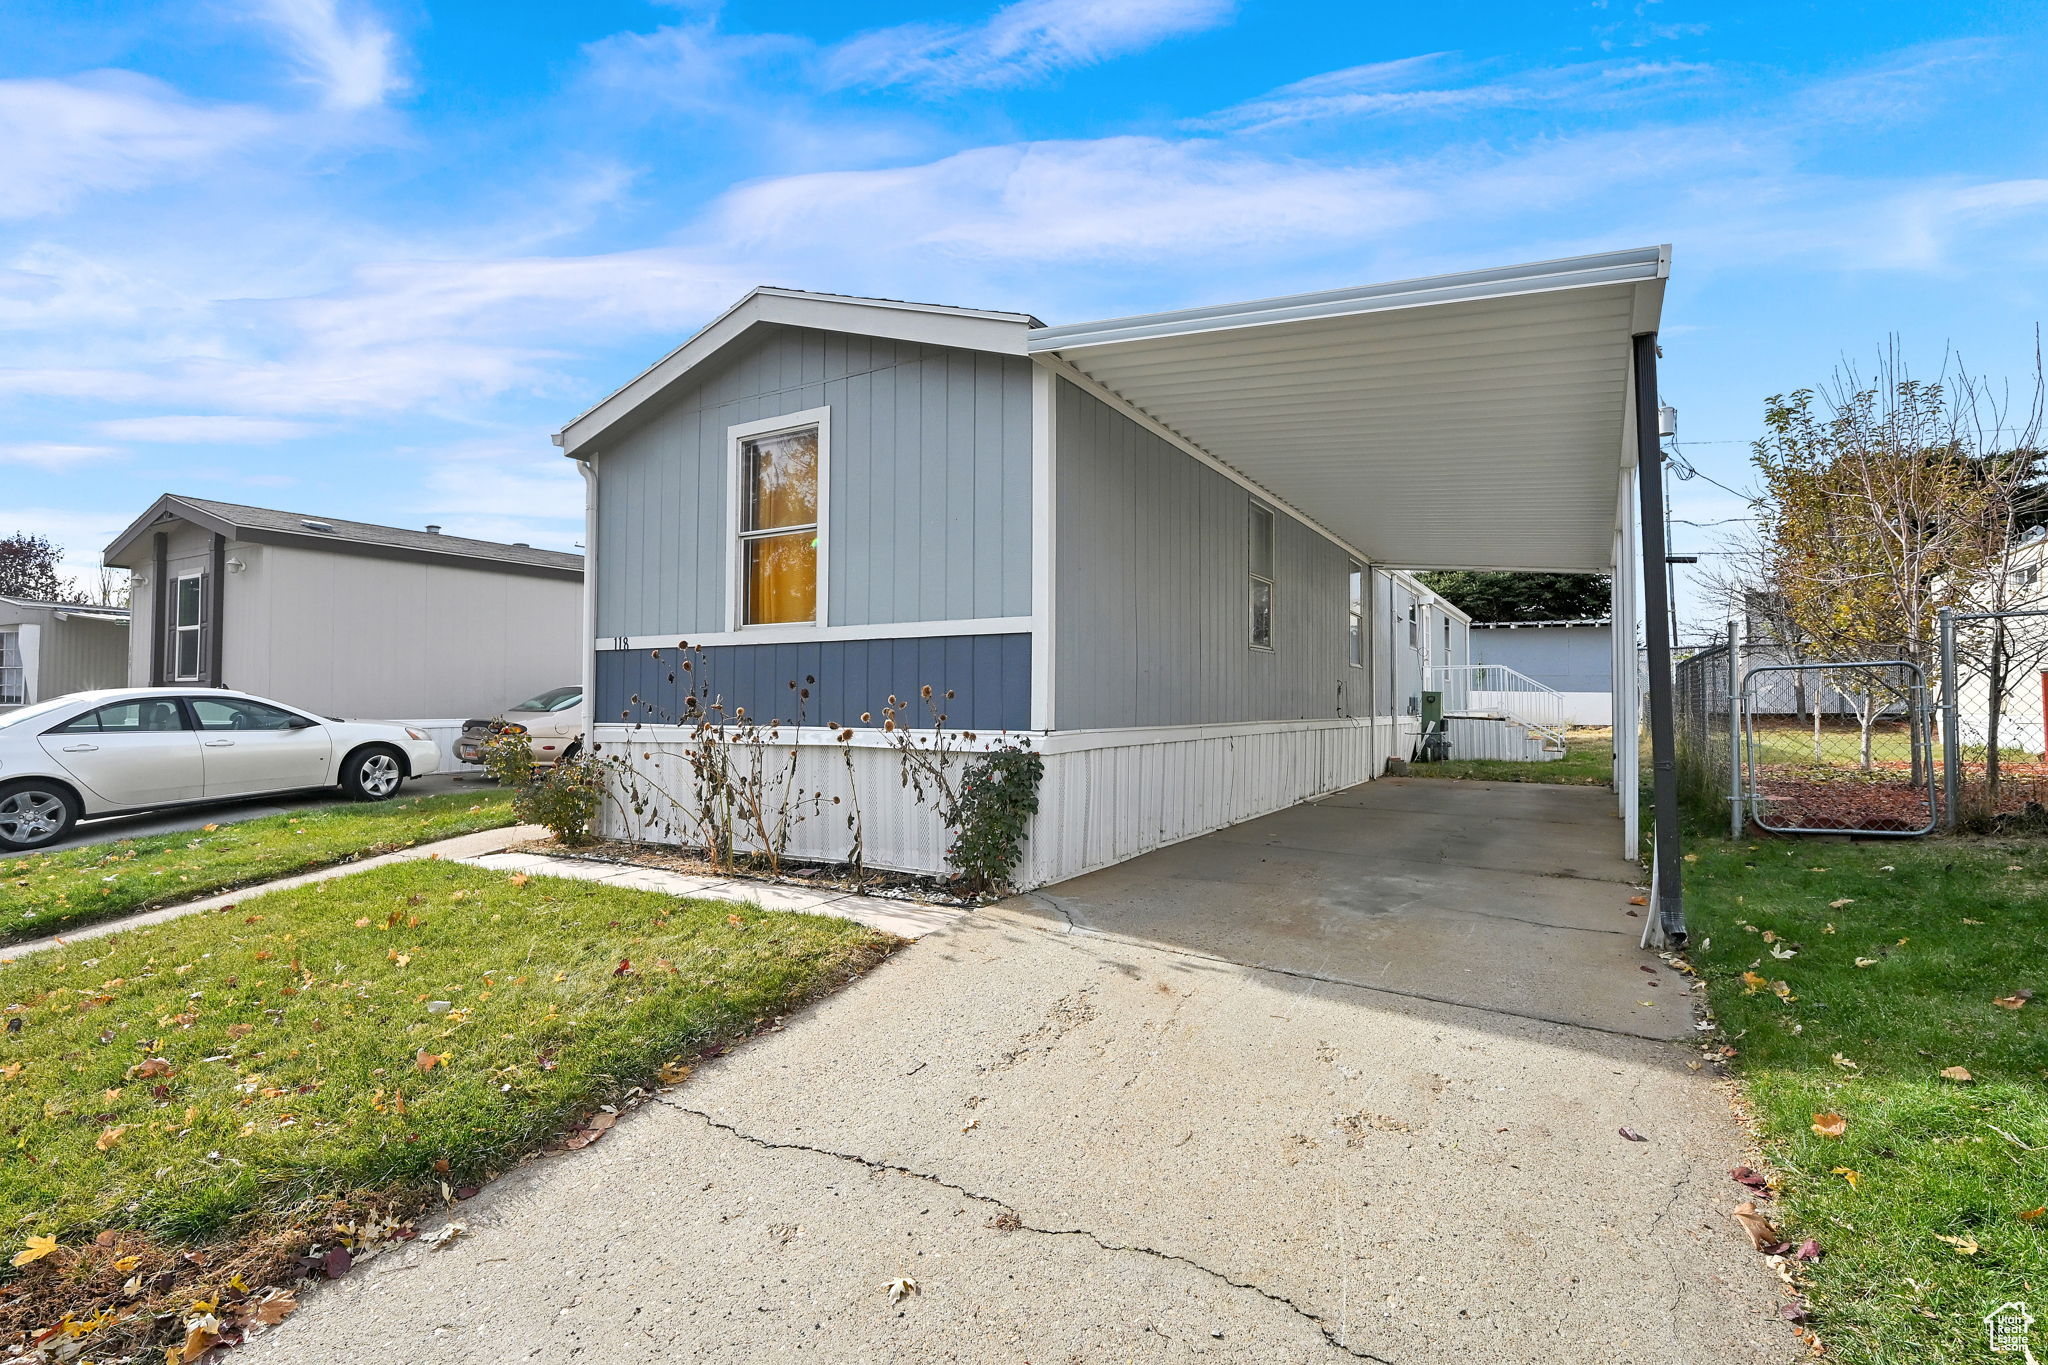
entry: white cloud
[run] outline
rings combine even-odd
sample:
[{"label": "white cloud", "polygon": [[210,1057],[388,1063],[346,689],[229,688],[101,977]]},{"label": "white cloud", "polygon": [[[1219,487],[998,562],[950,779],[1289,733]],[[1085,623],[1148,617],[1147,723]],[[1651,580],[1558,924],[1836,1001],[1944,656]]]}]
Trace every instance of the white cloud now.
[{"label": "white cloud", "polygon": [[46,442],[31,442],[0,446],[0,464],[28,465],[51,471],[62,471],[117,455],[118,451],[110,447]]},{"label": "white cloud", "polygon": [[200,170],[228,150],[246,142],[273,126],[269,114],[244,106],[199,104],[155,80],[125,72],[107,70],[64,80],[39,78],[0,81],[0,218],[27,218],[66,209],[87,193],[108,190],[131,190]]},{"label": "white cloud", "polygon": [[793,260],[885,250],[908,262],[936,248],[955,257],[994,260],[1165,258],[1254,244],[1274,253],[1337,241],[1370,239],[1428,217],[1428,196],[1388,170],[1252,155],[1219,140],[1117,137],[1090,141],[1028,143],[975,149],[911,168],[796,175],[745,187],[728,195],[716,211],[722,236],[736,248],[769,248]]},{"label": "white cloud", "polygon": [[875,88],[908,85],[934,92],[1028,84],[1063,70],[1092,65],[1153,46],[1163,40],[1216,27],[1231,17],[1234,0],[1016,0],[977,25],[908,24],[857,35],[826,54],[825,71],[834,84]]},{"label": "white cloud", "polygon": [[279,419],[232,415],[163,415],[157,416],[104,420],[95,425],[100,433],[113,439],[153,443],[182,444],[233,444],[258,443],[295,439],[311,434],[317,429],[305,423]]},{"label": "white cloud", "polygon": [[360,110],[380,104],[386,96],[404,89],[406,83],[397,70],[396,38],[366,6],[351,15],[342,13],[342,0],[256,0],[255,15],[274,26],[290,45],[290,55],[306,81],[320,88],[324,105],[336,110]]}]

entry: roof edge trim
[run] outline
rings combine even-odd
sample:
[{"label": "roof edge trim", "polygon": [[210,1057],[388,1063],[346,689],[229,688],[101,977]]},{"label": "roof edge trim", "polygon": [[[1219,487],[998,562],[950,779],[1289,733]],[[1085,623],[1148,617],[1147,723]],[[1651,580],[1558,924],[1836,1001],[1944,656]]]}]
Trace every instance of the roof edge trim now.
[{"label": "roof edge trim", "polygon": [[1034,329],[1027,340],[1030,352],[1058,351],[1230,329],[1582,288],[1661,281],[1670,274],[1669,244],[1514,266],[1488,269],[1379,284]]},{"label": "roof edge trim", "polygon": [[563,426],[551,439],[568,457],[579,458],[584,447],[760,324],[776,324],[1020,356],[1027,354],[1025,338],[1040,320],[1025,314],[819,293],[771,286],[757,286],[669,354]]}]

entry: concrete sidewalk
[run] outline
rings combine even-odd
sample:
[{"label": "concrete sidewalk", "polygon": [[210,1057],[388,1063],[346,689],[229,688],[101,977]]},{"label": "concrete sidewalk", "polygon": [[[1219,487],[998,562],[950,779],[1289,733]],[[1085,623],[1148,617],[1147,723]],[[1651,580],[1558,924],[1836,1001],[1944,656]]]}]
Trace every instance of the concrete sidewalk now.
[{"label": "concrete sidewalk", "polygon": [[[1649,1013],[1606,978],[1656,962],[1609,942],[1630,888],[1607,876],[1555,876],[1560,860],[1597,873],[1594,808],[1573,798],[1373,785],[1015,901],[940,929],[788,1026],[715,1060],[581,1154],[522,1166],[458,1209],[470,1232],[440,1252],[409,1246],[371,1261],[244,1352],[253,1362],[752,1361],[789,1355],[828,1361],[1311,1361],[1353,1358],[1398,1362],[1788,1362],[1799,1357],[1766,1268],[1725,1216],[1737,1193],[1724,1172],[1745,1157],[1724,1099],[1669,1038],[1680,978],[1669,972]],[[1421,863],[1445,852],[1456,875],[1509,877],[1461,907],[1430,910],[1414,869],[1361,880],[1356,865],[1378,828]],[[1540,972],[1484,955],[1476,981],[1445,945],[1462,940],[1483,956],[1492,931],[1515,953],[1565,954]],[[1560,1001],[1517,994],[1570,981],[1574,952],[1587,989]],[[1512,848],[1544,857],[1543,870],[1506,867]],[[902,1276],[920,1290],[893,1304],[883,1286]],[[1384,931],[1364,948],[1344,940],[1360,923]],[[1573,882],[1578,904],[1539,883]],[[1428,961],[1403,965],[1407,939]]]}]

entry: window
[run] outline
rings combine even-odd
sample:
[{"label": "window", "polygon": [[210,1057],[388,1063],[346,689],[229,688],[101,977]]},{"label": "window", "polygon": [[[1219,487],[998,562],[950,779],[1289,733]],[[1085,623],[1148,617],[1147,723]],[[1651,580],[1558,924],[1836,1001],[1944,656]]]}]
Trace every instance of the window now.
[{"label": "window", "polygon": [[534,713],[552,713],[566,711],[580,704],[582,700],[581,686],[567,686],[548,690],[513,707],[509,710]]},{"label": "window", "polygon": [[0,631],[0,705],[22,705],[27,701],[24,661],[19,646],[19,632],[14,630]]},{"label": "window", "polygon": [[1364,667],[1366,647],[1366,613],[1365,594],[1367,578],[1366,571],[1356,562],[1348,565],[1347,590],[1348,642],[1348,661],[1352,667]]},{"label": "window", "polygon": [[1452,664],[1452,622],[1447,616],[1443,623],[1443,637],[1444,649],[1443,662],[1447,665]]},{"label": "window", "polygon": [[824,410],[729,428],[736,446],[738,482],[736,526],[738,580],[737,625],[816,624],[820,619],[820,559],[825,448]]},{"label": "window", "polygon": [[205,574],[179,576],[173,583],[172,645],[173,676],[176,681],[197,681],[201,678],[202,658],[202,637],[205,614]]},{"label": "window", "polygon": [[86,713],[58,728],[59,733],[94,733],[111,734],[174,731],[181,731],[187,728],[182,710],[176,702],[166,699],[147,699],[107,705]]},{"label": "window", "polygon": [[1411,603],[1407,612],[1407,640],[1410,648],[1420,648],[1419,609],[1416,604]]},{"label": "window", "polygon": [[1273,570],[1275,519],[1272,509],[1251,503],[1249,518],[1249,643],[1253,648],[1272,649]]},{"label": "window", "polygon": [[184,700],[191,709],[200,730],[288,730],[300,727],[300,718],[282,708],[243,699],[189,697]]}]

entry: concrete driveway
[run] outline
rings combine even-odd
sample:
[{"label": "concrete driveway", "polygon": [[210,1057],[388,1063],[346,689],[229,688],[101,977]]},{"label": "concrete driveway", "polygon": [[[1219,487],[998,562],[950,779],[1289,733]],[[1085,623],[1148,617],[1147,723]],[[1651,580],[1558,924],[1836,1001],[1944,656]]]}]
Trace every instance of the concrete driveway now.
[{"label": "concrete driveway", "polygon": [[[1603,1362],[1788,1362],[1799,1355],[1765,1268],[1725,1216],[1738,1192],[1724,1173],[1744,1156],[1724,1099],[1676,1039],[1690,1031],[1681,979],[1638,950],[1609,801],[1599,791],[1387,780],[1157,853],[976,915],[930,936],[804,1016],[708,1065],[583,1154],[524,1166],[458,1209],[470,1232],[440,1252],[408,1246],[315,1293],[294,1319],[241,1354],[254,1361],[880,1361]],[[894,1304],[883,1287],[902,1276],[920,1288]]]}]

